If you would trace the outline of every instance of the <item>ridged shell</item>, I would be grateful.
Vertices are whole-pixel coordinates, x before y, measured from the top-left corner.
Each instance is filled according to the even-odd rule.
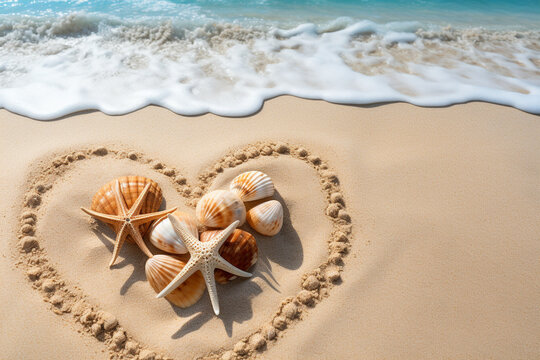
[[[147,260],[145,267],[146,276],[149,283],[157,294],[162,291],[174,278],[182,269],[186,263],[173,256],[167,255],[156,255]],[[165,298],[175,305],[184,308],[188,307],[196,303],[202,296],[206,287],[203,277],[199,270],[192,275],[183,283],[169,294]]]
[[[269,176],[259,171],[248,171],[239,175],[233,179],[230,185],[230,190],[235,193],[244,201],[252,201],[261,199],[272,196],[274,193],[274,184]]]
[[[149,231],[149,241],[156,247],[167,252],[177,254],[184,254],[188,252],[182,240],[175,231],[167,215],[155,221]],[[198,232],[196,219],[191,215],[180,211],[176,211],[171,215],[176,217],[182,225],[184,225],[194,237],[198,238]]]
[[[124,176],[111,181],[99,189],[92,199],[91,209],[98,212],[114,215],[119,215],[119,211],[113,191],[116,180],[119,180],[121,192],[124,198],[128,208],[130,208],[143,190],[147,183],[151,184],[149,191],[140,212],[141,214],[155,212],[160,208],[162,200],[162,191],[158,184],[152,180],[141,176]],[[149,229],[150,223],[140,225],[139,229],[142,235]],[[119,229],[113,229],[116,231]]]
[[[199,223],[209,227],[224,228],[236,220],[239,220],[241,225],[245,222],[246,212],[245,206],[239,197],[232,192],[225,190],[215,190],[203,196],[199,201],[196,207],[196,216]]]
[[[247,212],[246,218],[251,227],[262,235],[271,236],[276,235],[281,230],[283,223],[283,208],[280,202],[276,200],[270,200],[254,207]]]
[[[253,265],[256,263],[258,256],[258,248],[255,239],[251,233],[242,230],[236,229],[229,237],[221,247],[219,252],[222,257],[230,263],[240,269],[246,271]],[[217,282],[223,284],[238,277],[220,269],[216,269],[214,273]],[[221,232],[221,230],[212,230],[201,233],[200,241],[203,242],[209,241]]]

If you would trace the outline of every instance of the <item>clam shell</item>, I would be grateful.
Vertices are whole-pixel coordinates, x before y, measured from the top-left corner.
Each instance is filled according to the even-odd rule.
[[[241,225],[245,222],[246,212],[244,204],[241,200],[235,193],[225,190],[215,190],[203,196],[196,205],[196,216],[199,223],[209,227],[223,228],[229,225],[234,221],[239,220]]]
[[[111,181],[99,189],[92,199],[91,209],[98,212],[114,215],[119,215],[119,211],[113,190],[117,179],[120,183],[120,188],[128,208],[130,208],[143,190],[146,184],[150,183],[151,185],[144,203],[140,212],[141,214],[155,212],[160,208],[162,200],[162,191],[158,184],[152,180],[141,176],[124,176]],[[149,229],[150,223],[140,225],[139,229],[142,235]],[[115,231],[118,231],[111,225]]]
[[[254,207],[247,212],[246,216],[247,220],[251,227],[262,235],[271,236],[276,235],[281,230],[283,223],[283,208],[280,202],[276,200],[270,200]]]
[[[240,269],[246,271],[253,265],[256,263],[258,256],[258,249],[255,239],[251,233],[242,230],[236,229],[229,237],[220,248],[219,252],[222,257],[230,263]],[[236,276],[220,269],[216,269],[214,273],[217,282],[223,284],[236,278]],[[214,230],[201,233],[200,241],[203,242],[209,241],[221,232],[220,230]]]
[[[274,184],[269,176],[259,171],[248,171],[239,175],[233,179],[230,185],[230,190],[235,193],[244,201],[252,201],[261,199],[272,196],[274,193]]]
[[[146,261],[145,272],[148,281],[157,294],[162,291],[174,278],[182,269],[186,263],[175,257],[168,255],[156,255]],[[199,270],[192,275],[183,283],[169,294],[165,298],[175,305],[184,308],[188,307],[196,303],[202,296],[206,287],[203,277]]]
[[[167,215],[154,222],[149,231],[149,241],[156,247],[167,252],[177,254],[186,254],[188,251],[184,244],[182,239],[175,231]],[[176,217],[182,225],[184,225],[194,237],[198,238],[198,232],[196,219],[191,215],[180,211],[176,211],[171,215]]]

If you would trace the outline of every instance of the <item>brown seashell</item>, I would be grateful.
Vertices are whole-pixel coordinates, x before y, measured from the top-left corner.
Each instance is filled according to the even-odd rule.
[[[162,200],[162,191],[158,184],[152,180],[141,176],[125,176],[111,181],[99,189],[92,199],[91,209],[98,212],[113,215],[120,215],[113,190],[117,179],[120,183],[120,188],[128,208],[130,208],[143,190],[147,183],[151,184],[148,194],[141,209],[140,214],[155,212],[160,208]],[[142,236],[148,230],[150,223],[141,224],[139,228]],[[116,232],[120,229],[115,228],[111,225]]]
[[[223,190],[215,190],[203,196],[196,205],[196,216],[198,221],[202,224],[209,227],[224,228],[239,219],[241,225],[245,222],[246,210],[244,205],[240,197],[231,191]]]
[[[233,179],[230,185],[230,191],[235,193],[244,201],[253,201],[272,196],[275,190],[274,185],[270,177],[266,174],[259,171],[248,171],[239,175]]]
[[[249,210],[246,216],[247,220],[251,227],[262,235],[271,236],[276,235],[281,230],[283,223],[283,208],[280,202],[276,200],[271,200],[256,206]]]
[[[175,277],[183,268],[186,263],[175,257],[168,255],[155,255],[147,260],[145,267],[145,272],[148,281],[157,294],[162,291]],[[165,298],[175,305],[184,308],[188,307],[196,303],[202,296],[206,287],[201,271],[197,271],[184,282],[169,294]]]
[[[255,239],[251,233],[242,230],[236,229],[227,239],[221,247],[219,253],[224,259],[234,266],[246,272],[250,267],[256,263],[258,256],[258,249]],[[217,283],[224,284],[236,278],[236,276],[220,269],[216,269],[214,273]],[[212,230],[201,233],[200,240],[202,242],[210,241],[215,236],[222,232],[219,230]]]

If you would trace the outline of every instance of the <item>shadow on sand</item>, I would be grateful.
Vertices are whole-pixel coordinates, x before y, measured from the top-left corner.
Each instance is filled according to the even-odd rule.
[[[250,269],[254,278],[261,278],[270,288],[279,293],[279,283],[272,274],[272,262],[277,263],[287,269],[295,270],[303,264],[303,249],[299,237],[290,220],[290,214],[286,206],[283,206],[284,216],[282,230],[276,236],[268,237],[258,234],[246,223],[240,228],[255,235],[258,248],[258,259],[256,265]],[[219,318],[228,336],[232,336],[234,323],[242,323],[251,319],[253,315],[252,299],[262,293],[261,287],[255,282],[248,279],[236,279],[225,285],[217,284],[221,311]],[[170,338],[177,339],[200,328],[214,317],[209,297],[205,294],[200,301],[188,308],[183,309],[170,304],[179,318],[188,318]],[[121,249],[118,262],[110,268],[113,270],[122,268],[133,263],[133,271],[125,281],[120,290],[120,295],[125,295],[131,286],[140,281],[146,281],[145,268],[146,258],[133,242],[128,240]],[[99,221],[93,231],[112,254],[114,247],[115,235],[113,230],[107,225]],[[153,254],[164,253],[147,241],[146,243]],[[276,191],[273,198],[285,204],[280,194]],[[265,199],[248,205],[248,209],[264,201],[269,199]],[[188,255],[180,256],[187,261]],[[160,209],[165,208],[165,202]]]

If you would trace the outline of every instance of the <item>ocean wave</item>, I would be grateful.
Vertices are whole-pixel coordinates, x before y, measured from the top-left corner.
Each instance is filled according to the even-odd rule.
[[[230,116],[246,115],[257,111],[265,99],[283,94],[342,103],[364,104],[376,102],[403,101],[425,106],[440,106],[475,100],[483,100],[512,106],[529,112],[540,113],[540,31],[496,31],[479,28],[460,28],[425,26],[418,22],[398,22],[382,24],[340,17],[324,24],[303,24],[287,29],[264,24],[242,24],[163,20],[159,21],[131,21],[96,14],[74,13],[56,19],[24,17],[0,19],[0,107],[39,119],[52,119],[82,109],[98,109],[110,114],[121,114],[152,104],[164,106],[178,113],[191,115],[209,112]]]

